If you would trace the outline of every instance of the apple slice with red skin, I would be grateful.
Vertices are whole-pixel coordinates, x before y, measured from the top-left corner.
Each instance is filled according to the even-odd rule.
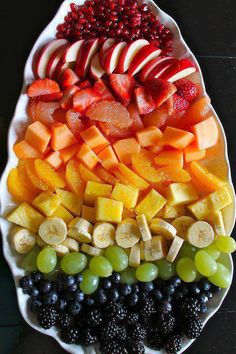
[[[60,47],[67,44],[68,42],[67,40],[63,39],[58,39],[50,42],[45,45],[40,52],[36,60],[34,69],[34,73],[36,78],[45,78],[46,76],[46,71],[48,62],[53,53]]]
[[[118,42],[120,43],[116,43],[105,52],[103,56],[100,60],[103,68],[107,74],[112,74],[116,68],[119,62],[119,58],[120,58],[122,52],[126,45],[126,42]]]
[[[177,59],[173,58],[171,58],[171,59],[167,61],[168,60],[161,62],[163,63],[158,64],[151,72],[148,76],[147,79],[160,78],[161,75],[165,73],[168,68],[169,68],[178,61]]]
[[[79,40],[69,45],[66,50],[64,54],[63,58],[65,62],[75,62],[77,58],[78,54],[79,51],[81,47],[84,42],[83,38],[82,40]]]
[[[68,45],[64,45],[58,48],[57,48],[51,56],[48,62],[46,69],[46,77],[52,78],[54,77],[54,73],[57,66],[63,55],[65,50],[66,50],[67,46]]]
[[[99,40],[97,39],[95,39],[85,40],[81,47],[78,53],[77,60],[76,58],[75,70],[76,74],[81,78],[85,77],[89,69],[90,64],[93,56],[95,55],[99,48],[100,44]]]
[[[182,59],[171,65],[166,71],[159,76],[160,79],[166,80],[172,83],[178,80],[188,76],[196,71],[196,67],[194,65],[190,60],[186,59]]]
[[[167,61],[174,59],[173,57],[166,57],[160,56],[156,58],[155,58],[150,61],[144,66],[140,75],[140,80],[143,82],[147,79],[149,75],[152,71],[155,68],[159,65],[160,65],[165,62],[169,62]]]
[[[101,60],[106,51],[115,44],[115,39],[113,38],[109,38],[105,40],[101,46],[100,51],[99,49],[99,54],[100,60]]]
[[[134,76],[136,74],[151,60],[159,56],[161,52],[161,50],[153,45],[151,44],[149,44],[141,48],[143,49],[139,51],[138,52],[134,57],[131,63],[129,68],[128,73],[130,76]]]
[[[124,73],[128,70],[133,59],[138,52],[145,46],[149,44],[149,43],[147,40],[143,39],[139,39],[127,45],[123,50],[120,56],[119,63],[116,69],[116,72],[119,73]]]
[[[105,70],[102,67],[100,62],[99,53],[97,52],[93,57],[90,66],[90,75],[94,80],[98,80],[99,79],[105,74]]]

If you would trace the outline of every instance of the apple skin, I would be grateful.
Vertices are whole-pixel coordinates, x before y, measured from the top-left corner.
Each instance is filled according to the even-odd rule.
[[[106,51],[110,48],[115,44],[115,39],[113,38],[109,38],[105,40],[101,46],[99,53],[100,60],[101,60]]]
[[[116,68],[119,63],[119,60],[122,52],[126,46],[127,45],[126,42],[118,42],[120,43],[116,43],[111,47],[107,50],[105,52],[101,60],[100,58],[101,65],[107,74],[112,74]]]
[[[64,54],[63,59],[66,62],[75,62],[80,48],[84,42],[83,38],[82,40],[78,40],[78,41],[71,44],[67,47],[67,49]]]
[[[99,79],[105,74],[105,70],[102,67],[100,62],[99,53],[96,53],[93,57],[90,66],[90,75],[94,80],[98,80]]]
[[[189,75],[193,73],[197,70],[195,66],[190,60],[186,59],[182,59],[171,65],[159,78],[162,79],[166,80],[172,83]]]
[[[116,73],[125,73],[129,68],[131,62],[134,57],[138,52],[140,50],[146,45],[150,44],[149,43],[147,40],[143,39],[139,39],[127,45],[123,50],[120,57],[119,62],[119,63],[116,69]]]
[[[128,74],[131,76],[133,76],[139,72],[149,61],[159,56],[161,52],[161,50],[151,44],[145,45],[147,46],[142,47],[142,50],[139,50],[137,54],[134,57],[130,64],[129,71],[128,69]]]
[[[140,75],[140,79],[143,83],[145,81],[154,68],[163,63],[167,61],[174,58],[172,57],[164,57],[160,56],[156,58],[155,58],[150,61],[144,66]]]
[[[89,69],[90,64],[93,56],[95,55],[99,48],[100,44],[98,39],[89,39],[84,42],[80,48],[80,49],[77,56],[75,67],[75,71],[77,75],[81,78],[85,77]]]
[[[49,59],[46,69],[46,75],[48,78],[52,78],[54,77],[54,73],[57,66],[63,56],[64,53],[67,47],[67,45],[64,45],[56,49]]]
[[[177,59],[173,58],[167,61],[164,61],[155,67],[148,76],[147,79],[158,78],[160,78],[163,73],[165,73],[168,68],[169,68],[178,61]]]

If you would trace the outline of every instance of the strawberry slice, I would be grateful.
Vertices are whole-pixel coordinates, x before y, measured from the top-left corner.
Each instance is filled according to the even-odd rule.
[[[87,88],[77,92],[73,97],[73,107],[75,111],[82,113],[80,114],[84,114],[89,107],[94,103],[98,101],[100,98],[97,93],[92,89],[94,88]]]
[[[153,111],[156,107],[153,101],[151,96],[147,90],[143,87],[139,87],[135,89],[134,93],[135,97],[139,112],[141,115],[146,114],[147,114]]]
[[[60,92],[60,88],[57,82],[53,80],[49,79],[45,78],[47,79],[39,79],[34,81],[28,88],[27,94],[29,98],[35,99],[39,101],[43,101],[48,102],[59,100],[62,96],[62,93]]]
[[[157,108],[158,108],[173,95],[176,91],[177,90],[175,86],[171,83],[164,80],[153,78],[155,79],[151,79],[146,82],[146,87],[149,91],[154,102],[155,103]]]
[[[173,94],[167,101],[168,113],[171,115],[182,112],[187,110],[190,104],[187,100],[177,94]]]
[[[191,81],[187,79],[181,79],[177,81],[176,80],[175,85],[177,89],[177,94],[189,102],[191,102],[198,96],[199,92],[197,85],[195,84]]]
[[[126,74],[111,74],[109,77],[109,82],[112,89],[115,95],[121,102],[124,106],[128,106],[132,99],[135,83],[135,79],[132,77]]]
[[[68,68],[63,71],[59,77],[58,81],[62,89],[66,88],[72,85],[75,85],[79,80],[79,78],[76,74],[72,69]]]
[[[91,88],[92,86],[91,82],[90,81],[86,79],[86,80],[83,81],[78,84],[78,87],[81,89]]]
[[[63,109],[67,110],[71,108],[72,108],[73,104],[73,97],[76,92],[80,90],[80,88],[78,86],[72,85],[70,87],[66,88],[66,89],[63,93],[63,95],[61,99],[60,100],[60,104]]]
[[[102,79],[99,79],[94,85],[94,89],[97,94],[104,100],[108,100],[113,101],[114,99],[113,95],[112,94]]]

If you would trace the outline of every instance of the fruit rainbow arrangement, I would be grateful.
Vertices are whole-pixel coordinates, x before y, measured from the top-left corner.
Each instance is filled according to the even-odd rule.
[[[194,64],[186,58],[172,56],[173,34],[156,17],[146,4],[138,5],[137,0],[87,0],[83,6],[71,4],[71,10],[65,17],[65,22],[57,27],[54,39],[44,45],[34,59],[34,80],[27,88],[28,103],[27,108],[28,124],[20,139],[12,146],[18,162],[8,175],[7,187],[16,205],[5,218],[12,224],[10,240],[12,246],[21,256],[21,266],[27,274],[18,282],[24,293],[30,295],[29,308],[34,312],[40,326],[46,330],[54,326],[58,328],[62,340],[69,344],[88,346],[96,344],[102,354],[144,354],[147,348],[174,353],[181,351],[183,340],[198,338],[203,326],[201,316],[208,311],[207,303],[220,289],[230,287],[231,274],[223,260],[222,254],[235,252],[235,240],[226,234],[223,215],[224,209],[232,203],[228,182],[217,175],[207,165],[208,157],[219,144],[219,126],[211,110],[209,96],[204,96],[196,78],[199,74]]]

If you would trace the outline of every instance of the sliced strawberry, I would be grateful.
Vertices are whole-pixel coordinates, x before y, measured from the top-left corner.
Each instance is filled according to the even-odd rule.
[[[173,95],[176,91],[177,90],[175,86],[171,83],[163,80],[157,79],[153,78],[155,79],[151,79],[146,82],[146,87],[149,91],[153,100],[156,105],[157,109],[158,108]]]
[[[28,88],[28,92],[27,90],[28,97],[42,101],[48,102],[53,101],[60,99],[62,95],[60,91],[60,88],[57,82],[53,80],[49,79],[45,78],[47,79],[41,79],[35,80]]]
[[[94,88],[86,88],[88,89],[79,90],[73,97],[73,106],[74,110],[83,114],[84,114],[89,107],[94,103],[98,101],[100,98],[97,94],[93,89]]]
[[[113,124],[110,122],[99,122],[98,124],[103,133],[109,137],[115,138],[119,138],[119,139],[123,138],[127,138],[133,136],[133,132],[131,128],[131,127],[122,129],[117,127]]]
[[[91,82],[89,80],[85,80],[81,82],[78,84],[78,87],[81,89],[91,88],[92,86]]]
[[[67,110],[73,107],[73,97],[76,92],[80,90],[81,89],[77,86],[73,85],[69,87],[63,92],[63,95],[61,99],[60,100],[60,104],[63,109]]]
[[[175,85],[177,89],[177,94],[189,102],[191,102],[198,96],[199,92],[197,85],[195,84],[191,81],[187,79],[181,79],[177,81],[176,80]]]
[[[31,99],[33,99],[37,101],[48,102],[52,102],[60,100],[63,95],[63,93],[62,92],[58,92],[56,93],[48,94],[34,97]]]
[[[68,68],[63,71],[59,77],[58,81],[62,89],[66,88],[72,85],[75,85],[78,81],[79,83],[79,78],[76,74],[72,69]]]
[[[126,74],[111,74],[109,77],[109,82],[112,89],[117,98],[119,99],[124,106],[128,106],[132,99],[135,85],[135,79],[132,77]]]
[[[134,93],[139,112],[141,115],[146,114],[147,114],[153,111],[156,107],[149,92],[148,92],[146,88],[142,87],[139,87],[135,89]]]
[[[106,85],[104,81],[105,80],[100,79],[99,80],[95,82],[94,87],[95,92],[104,100],[109,100],[113,101],[114,99],[113,95],[112,94]]]
[[[168,112],[170,115],[182,112],[187,110],[190,104],[189,102],[177,94],[175,94],[171,96],[167,101]]]

